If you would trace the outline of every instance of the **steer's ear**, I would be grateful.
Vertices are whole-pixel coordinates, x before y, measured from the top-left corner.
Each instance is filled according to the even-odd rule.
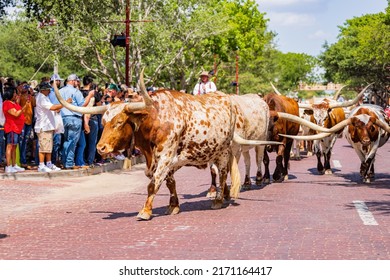
[[[141,115],[145,115],[149,113],[147,109],[145,109],[133,110],[126,107],[125,106],[124,110],[126,114]]]
[[[313,110],[309,109],[305,109],[304,112],[305,114],[309,115],[313,115]]]

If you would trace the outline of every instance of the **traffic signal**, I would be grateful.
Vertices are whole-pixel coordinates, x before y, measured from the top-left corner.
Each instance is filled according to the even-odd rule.
[[[119,35],[115,34],[117,35],[114,35],[113,39],[110,40],[110,42],[114,47],[116,46],[125,47],[126,45],[126,36],[123,34]]]

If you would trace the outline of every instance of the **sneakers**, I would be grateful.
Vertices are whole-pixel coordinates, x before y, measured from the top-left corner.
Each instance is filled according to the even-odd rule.
[[[120,155],[115,156],[116,160],[124,160],[126,157],[122,154],[118,154]]]
[[[17,164],[13,166],[13,169],[17,171],[15,172],[25,171],[25,168],[23,168],[19,166]]]
[[[53,170],[45,165],[41,166],[38,167],[38,172],[49,172],[53,171]]]
[[[14,173],[15,173],[18,171],[14,169],[13,166],[6,166],[5,169],[5,173],[9,174]]]
[[[51,166],[46,166],[53,171],[59,171],[62,169],[53,164],[49,165]]]

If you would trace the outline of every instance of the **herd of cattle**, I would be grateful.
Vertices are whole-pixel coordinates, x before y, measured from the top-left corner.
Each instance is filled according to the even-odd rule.
[[[221,92],[196,96],[172,90],[159,90],[149,96],[145,86],[142,72],[140,78],[140,94],[143,98],[143,102],[127,103],[116,102],[109,105],[93,107],[77,107],[66,102],[55,87],[56,96],[63,105],[71,110],[86,114],[103,114],[104,131],[97,147],[100,154],[107,154],[128,149],[134,136],[135,146],[141,150],[146,160],[146,168],[145,173],[151,180],[147,188],[147,199],[137,218],[141,220],[149,220],[152,216],[152,208],[153,200],[164,180],[171,196],[166,214],[177,214],[180,210],[174,173],[183,166],[193,166],[204,169],[210,166],[213,180],[211,190],[216,189],[215,177],[218,172],[220,192],[216,192],[211,207],[217,209],[223,207],[223,201],[238,196],[241,185],[237,162],[242,152],[245,164],[245,175],[244,186],[251,185],[249,149],[255,148],[257,165],[256,184],[270,183],[269,159],[268,152],[276,151],[276,166],[272,176],[274,182],[281,182],[287,179],[290,153],[294,140],[313,141],[313,151],[318,159],[317,168],[320,174],[331,174],[330,159],[331,151],[338,135],[343,131],[347,139],[357,153],[361,161],[360,173],[364,182],[369,182],[373,179],[375,154],[378,148],[386,142],[390,134],[389,120],[382,108],[374,105],[361,105],[352,110],[347,118],[342,107],[349,107],[357,103],[367,88],[363,89],[354,100],[340,103],[334,100],[325,99],[318,104],[302,104],[277,92],[268,94],[263,98],[257,94],[235,95],[228,95]],[[229,191],[226,181],[229,172],[231,177],[231,186]],[[298,135],[301,126],[306,128],[304,135]],[[320,161],[323,155],[325,164]],[[262,163],[265,167],[263,175]]]

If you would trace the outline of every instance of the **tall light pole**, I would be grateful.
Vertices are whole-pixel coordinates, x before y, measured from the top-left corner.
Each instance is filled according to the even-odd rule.
[[[130,0],[126,0],[126,5],[125,9],[126,17],[125,21],[105,21],[111,23],[120,22],[125,23],[125,30],[124,39],[123,36],[123,32],[122,35],[114,35],[114,39],[110,41],[113,46],[118,46],[125,47],[125,82],[128,87],[130,83],[129,71],[130,73],[130,65],[129,61],[130,55],[130,24],[134,22],[151,22],[154,20],[131,20],[130,13]]]
[[[130,0],[126,0],[126,19],[125,23],[126,27],[125,36],[126,36],[125,43],[125,80],[126,86],[129,86],[129,74],[130,68],[129,64],[130,50]]]

